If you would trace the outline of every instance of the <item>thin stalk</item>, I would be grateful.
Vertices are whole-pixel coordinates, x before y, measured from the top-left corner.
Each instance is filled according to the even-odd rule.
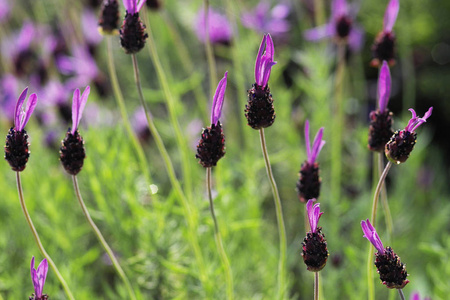
[[[146,116],[150,131],[154,139],[161,156],[162,156],[172,187],[177,194],[184,211],[183,214],[186,220],[189,230],[188,235],[188,239],[194,253],[200,273],[199,277],[207,292],[211,292],[212,286],[209,285],[207,273],[202,254],[197,237],[195,217],[188,201],[181,187],[179,180],[177,179],[173,165],[169,155],[161,137],[153,121],[153,118],[146,104],[143,96],[136,56],[131,54],[133,63],[135,80],[138,91],[140,101],[145,111]]]
[[[27,222],[32,232],[34,238],[38,247],[42,254],[47,260],[56,275],[62,286],[67,296],[71,300],[75,300],[75,299],[67,284],[53,261],[50,256],[46,251],[33,224],[33,223],[27,209],[23,194],[22,186],[21,181],[20,172],[16,172],[16,177],[18,193],[21,206]]]
[[[386,166],[381,175],[374,194],[372,209],[371,219],[371,223],[375,228],[376,218],[377,205],[380,193],[384,183],[387,175],[393,163],[389,161],[386,165]]]
[[[392,237],[393,231],[393,221],[388,202],[386,186],[387,185],[383,185],[381,192],[381,197],[383,210],[384,212],[385,220],[387,228],[389,239]],[[384,158],[385,154],[383,152],[379,152],[381,153],[378,153],[378,176],[381,177],[383,168],[384,166]]]
[[[265,162],[267,174],[269,178],[271,185],[274,198],[274,205],[275,203],[277,222],[278,226],[279,238],[280,256],[278,268],[278,299],[283,299],[285,294],[286,286],[286,253],[287,249],[286,234],[285,226],[283,217],[282,206],[277,186],[273,175],[269,158],[267,150],[264,132],[263,127],[259,131],[260,134],[261,146]]]
[[[216,65],[213,52],[210,38],[209,25],[209,0],[204,0],[204,4],[205,8],[204,16],[205,24],[204,23],[205,29],[205,48],[209,70],[210,80],[210,92],[211,98],[213,94],[214,95],[217,82],[217,74]]]
[[[141,144],[138,139],[135,132],[133,130],[127,113],[123,95],[120,88],[115,67],[112,49],[112,37],[108,36],[107,39],[108,66],[110,78],[115,96],[121,115],[124,125],[129,137],[131,140],[134,147],[140,163],[141,170],[147,180],[147,182],[151,182],[149,167],[145,154]]]
[[[400,300],[405,300],[405,297],[403,293],[402,289],[397,289],[400,297],[402,299]]]
[[[72,175],[72,179],[75,192],[79,203],[83,212],[89,224],[96,235],[99,241],[107,253],[114,267],[118,274],[121,278],[125,285],[130,298],[136,300],[136,296],[132,288],[129,280],[116,258],[112,250],[104,238],[101,232],[96,225],[92,219],[86,206],[82,198],[79,187],[77,177],[76,175]]]
[[[314,300],[319,300],[319,272],[314,272],[315,276],[314,274]]]
[[[170,118],[175,134],[178,147],[181,154],[181,158],[183,178],[185,185],[185,189],[188,199],[192,199],[192,188],[191,163],[190,165],[191,158],[187,142],[178,122],[178,117],[176,111],[176,101],[170,90],[166,74],[162,65],[159,57],[151,28],[149,25],[147,28],[149,51],[150,56],[156,70],[157,76],[164,93]],[[132,54],[135,73],[139,74],[138,66],[137,62],[136,55]],[[140,94],[142,94],[142,89],[140,86]],[[142,95],[139,96],[144,99]]]
[[[225,273],[225,278],[227,287],[226,291],[227,295],[227,299],[231,300],[234,299],[233,281],[233,277],[231,268],[230,263],[223,245],[223,243],[219,229],[217,220],[215,215],[214,206],[211,189],[211,166],[206,169],[206,181],[209,201],[211,214],[214,222],[215,236],[215,240],[217,248]]]

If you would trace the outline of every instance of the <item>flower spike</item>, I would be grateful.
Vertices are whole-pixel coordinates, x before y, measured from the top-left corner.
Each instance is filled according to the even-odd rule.
[[[311,150],[309,131],[309,122],[310,121],[306,120],[305,125],[305,140],[307,152],[307,155],[309,164],[314,164],[315,161],[321,150],[325,144],[326,142],[322,140],[324,127],[320,128],[315,137],[312,148]]]
[[[14,123],[16,131],[22,131],[28,122],[31,115],[34,110],[37,103],[37,96],[34,92],[33,94],[29,96],[26,106],[25,110],[23,110],[23,104],[27,95],[28,89],[28,87],[23,90],[23,91],[19,97],[15,109],[15,114]]]
[[[399,0],[391,0],[388,5],[384,16],[383,25],[383,31],[386,32],[391,32],[396,21],[399,10]]]
[[[90,92],[90,88],[91,87],[87,86],[84,91],[80,98],[80,90],[76,89],[73,95],[72,112],[72,126],[71,133],[74,134],[77,129],[82,116],[83,111],[87,101]]]
[[[430,117],[432,113],[433,107],[430,107],[428,111],[425,114],[423,118],[417,117],[417,115],[414,109],[410,108],[409,110],[412,114],[412,117],[405,128],[406,131],[413,132],[422,124],[426,122],[426,120]]]
[[[382,66],[380,72],[378,83],[379,110],[383,114],[386,110],[390,95],[391,87],[391,77],[389,67],[387,62],[383,60]]]
[[[309,199],[306,206],[307,209],[308,217],[311,229],[311,232],[314,233],[318,230],[317,229],[318,222],[323,212],[320,212],[320,203],[312,204],[317,200],[315,199]]]
[[[35,294],[35,298],[32,299],[40,299],[43,295],[43,289],[47,275],[48,269],[48,264],[47,259],[43,259],[36,270],[34,267],[35,265],[35,260],[34,255],[31,260],[31,265],[30,269],[31,273],[31,278],[34,286]]]
[[[271,69],[277,62],[273,62],[274,54],[274,48],[273,41],[270,34],[265,34],[263,38],[259,49],[255,64],[255,78],[256,84],[262,87],[266,87],[271,73]]]
[[[228,72],[225,72],[224,76],[220,81],[215,92],[213,100],[211,115],[211,123],[213,124],[217,124],[222,112],[223,103],[227,84],[227,76]]]
[[[362,220],[361,222],[361,226],[364,234],[363,237],[367,238],[374,246],[378,251],[380,254],[384,254],[385,250],[381,241],[375,229],[370,222],[368,218],[366,221]]]

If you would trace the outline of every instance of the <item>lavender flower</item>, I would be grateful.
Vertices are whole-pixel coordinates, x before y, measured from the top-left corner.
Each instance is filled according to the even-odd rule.
[[[120,30],[120,37],[121,45],[124,49],[127,54],[133,54],[138,52],[144,47],[146,38],[149,36],[145,31],[145,26],[141,20],[139,16],[139,12],[145,3],[145,0],[123,0],[123,3],[126,10],[126,14],[122,26]]]
[[[151,136],[151,133],[148,124],[145,111],[143,107],[139,107],[134,113],[131,119],[132,126],[134,131],[136,132],[137,136],[141,142],[148,142]]]
[[[35,260],[34,255],[31,260],[31,268],[30,266],[31,273],[31,277],[35,291],[29,299],[30,300],[44,300],[48,299],[48,295],[44,294],[43,295],[43,290],[48,271],[48,264],[47,259],[44,258],[41,262],[36,270],[34,266],[35,266]]]
[[[216,165],[219,159],[225,155],[225,140],[221,124],[219,120],[221,115],[227,82],[227,72],[225,72],[224,77],[220,81],[217,87],[213,100],[211,115],[211,126],[204,129],[200,140],[198,144],[196,157],[201,165],[206,168],[211,167]]]
[[[398,164],[405,162],[408,158],[411,152],[414,148],[416,141],[417,135],[415,131],[421,124],[425,123],[427,119],[431,116],[433,108],[432,106],[425,114],[423,118],[418,117],[414,109],[408,109],[412,112],[412,117],[408,123],[404,130],[396,131],[385,146],[385,153],[387,158],[392,162]]]
[[[77,175],[81,171],[84,161],[86,155],[85,154],[84,143],[82,138],[78,131],[78,126],[90,92],[90,88],[88,85],[80,97],[80,90],[76,89],[73,96],[72,113],[72,127],[68,129],[66,136],[62,142],[62,145],[60,149],[60,159],[63,166],[68,173],[72,175]]]
[[[29,150],[28,135],[24,128],[26,125],[37,104],[37,95],[35,94],[30,95],[27,101],[25,110],[23,110],[23,106],[28,90],[26,87],[19,97],[15,108],[14,117],[14,126],[10,129],[6,138],[5,153],[5,158],[10,165],[13,171],[19,172],[24,170],[29,157]]]
[[[16,99],[18,84],[16,77],[11,74],[7,74],[0,79],[0,108],[1,108],[0,112],[4,118],[13,121],[14,117],[14,112],[16,104]]]
[[[313,204],[317,199],[309,199],[306,205],[307,213],[311,230],[307,234],[302,243],[302,255],[304,262],[307,266],[307,270],[314,272],[318,272],[325,267],[329,254],[327,249],[327,245],[325,237],[321,231],[321,227],[318,227],[318,222],[323,212],[320,212],[320,203]]]
[[[93,30],[93,28],[95,28],[97,24],[97,18],[95,14],[91,9],[85,8],[82,13],[81,16],[81,27],[83,35],[90,49],[94,49],[101,41],[102,40],[102,36],[99,32],[98,30]]]
[[[363,41],[363,32],[358,25],[354,24],[354,21],[357,11],[354,7],[349,6],[345,0],[333,0],[331,6],[331,19],[327,24],[305,31],[304,36],[307,41],[318,41],[327,38],[332,38],[338,43],[347,43],[352,51],[356,52],[362,47]]]
[[[415,292],[411,294],[410,299],[411,300],[420,300],[421,298],[419,292]],[[428,297],[425,297],[424,300],[432,300]]]
[[[287,33],[290,29],[290,25],[286,18],[289,16],[290,11],[290,7],[287,3],[282,3],[278,4],[271,9],[268,1],[262,0],[258,4],[253,11],[245,13],[242,15],[241,19],[243,26],[257,31],[261,33],[271,33],[274,37],[283,35]]]
[[[319,165],[316,161],[317,157],[325,143],[326,142],[322,140],[324,127],[320,128],[316,135],[314,139],[313,145],[311,150],[310,137],[309,122],[310,121],[306,120],[305,125],[305,141],[306,145],[307,159],[301,166],[299,173],[299,179],[297,183],[297,190],[299,198],[301,202],[306,202],[308,199],[317,198],[319,197],[320,191],[321,179],[319,175]]]
[[[392,66],[395,62],[394,57],[395,35],[393,31],[392,32],[399,10],[399,0],[391,0],[388,5],[384,16],[383,29],[377,36],[372,47],[373,59],[371,62],[371,65],[377,67],[380,65],[380,62],[386,60]]]
[[[364,234],[363,236],[369,240],[378,251],[375,255],[375,265],[380,276],[380,281],[389,288],[401,289],[410,281],[405,278],[408,276],[405,265],[401,261],[399,256],[389,247],[384,248],[382,243],[375,229],[368,219],[365,221],[361,221],[362,230]]]
[[[389,67],[386,61],[384,61],[380,70],[378,82],[378,110],[372,111],[369,116],[370,119],[368,148],[373,151],[380,152],[384,150],[386,144],[394,133],[392,129],[392,113],[386,108],[389,100],[391,85],[391,79]]]
[[[248,125],[255,129],[259,129],[268,127],[272,125],[275,119],[275,114],[272,97],[268,83],[272,67],[277,63],[273,61],[274,57],[274,46],[270,34],[266,34],[263,38],[256,58],[255,67],[255,83],[249,91],[248,89],[248,102],[245,111],[245,115],[248,121]]]
[[[11,5],[14,3],[7,3],[10,1],[4,0],[0,0],[0,23],[2,23],[7,20],[10,14],[11,10],[10,4]]]
[[[101,34],[111,35],[115,35],[119,33],[118,29],[119,25],[119,6],[117,0],[104,0],[101,7],[99,21],[98,20],[99,30]]]
[[[216,11],[209,7],[207,18],[208,18],[208,28],[209,38],[212,44],[222,44],[226,45],[230,44],[232,37],[232,29],[230,24],[227,18],[223,15]],[[197,36],[200,41],[204,43],[206,40],[206,29],[205,10],[201,8],[197,14],[195,27],[195,31]]]

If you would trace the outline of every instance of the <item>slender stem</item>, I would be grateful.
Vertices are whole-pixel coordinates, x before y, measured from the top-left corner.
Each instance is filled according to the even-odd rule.
[[[189,231],[188,235],[188,239],[194,253],[200,273],[199,277],[207,292],[211,292],[212,286],[210,286],[202,254],[197,237],[195,216],[177,178],[175,172],[171,159],[160,135],[153,121],[153,118],[145,102],[142,91],[140,80],[139,71],[135,54],[132,54],[132,59],[133,63],[135,80],[141,104],[144,108],[150,131],[154,139],[161,156],[162,156],[172,186],[179,198],[184,211],[183,214],[187,222]]]
[[[129,280],[116,258],[112,250],[104,238],[101,232],[96,225],[92,219],[86,206],[82,198],[79,187],[78,182],[76,175],[72,175],[72,179],[74,188],[78,201],[85,216],[89,224],[96,235],[101,244],[107,253],[114,267],[124,283],[128,292],[130,299],[136,300],[136,296],[132,288]]]
[[[372,210],[371,219],[371,223],[375,228],[376,218],[377,205],[380,193],[384,183],[387,175],[392,165],[393,164],[389,161],[386,165],[386,166],[383,172],[380,177],[379,181],[376,188],[373,200]]]
[[[231,268],[230,263],[223,245],[223,243],[219,229],[217,220],[215,215],[214,206],[211,189],[211,166],[206,169],[206,181],[211,214],[214,222],[215,234],[215,239],[218,252],[225,272],[227,289],[226,291],[228,300],[234,299],[233,282],[233,277]]]
[[[113,89],[115,96],[121,115],[125,128],[131,140],[139,159],[140,163],[141,170],[148,182],[151,182],[149,167],[144,151],[137,137],[135,132],[133,130],[127,113],[123,95],[120,88],[115,67],[112,49],[112,37],[107,35],[107,42],[108,64],[109,73]]]
[[[393,222],[392,217],[389,206],[387,195],[386,185],[383,185],[381,192],[382,207],[383,207],[384,214],[389,238],[391,238],[393,233]],[[384,165],[384,159],[385,155],[383,152],[379,152],[381,153],[378,153],[378,176],[382,177],[381,176]]]
[[[370,243],[369,247],[367,263],[367,274],[368,296],[368,300],[374,300],[375,298],[374,280],[373,271],[374,262],[373,258],[374,254],[374,248]]]
[[[18,193],[21,206],[27,222],[32,232],[34,238],[39,249],[44,257],[45,257],[55,273],[63,288],[67,296],[71,300],[75,300],[75,299],[67,284],[53,261],[50,256],[46,251],[33,224],[33,223],[27,209],[25,201],[23,195],[22,185],[21,183],[20,172],[16,172],[16,177]]]
[[[315,276],[314,274],[314,300],[319,300],[319,272],[314,272]]]
[[[403,293],[402,289],[397,289],[400,297],[402,299],[400,300],[405,300],[405,297]]]
[[[287,249],[286,238],[286,233],[285,226],[283,218],[282,206],[277,186],[273,175],[269,158],[267,150],[264,132],[263,127],[259,131],[260,134],[261,146],[265,162],[267,174],[269,178],[272,188],[274,198],[274,202],[276,210],[277,221],[279,234],[279,238],[280,256],[278,268],[278,299],[283,299],[285,294],[286,286],[286,253]]]
[[[205,48],[209,70],[210,80],[210,96],[214,95],[215,89],[215,87],[217,83],[217,74],[216,65],[213,53],[210,36],[209,27],[209,0],[204,0],[204,5],[205,9],[204,16],[205,24],[204,22],[205,29],[204,27],[205,33]]]

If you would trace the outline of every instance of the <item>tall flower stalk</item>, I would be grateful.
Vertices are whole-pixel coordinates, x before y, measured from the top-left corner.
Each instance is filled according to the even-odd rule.
[[[42,243],[35,227],[28,212],[23,194],[20,172],[24,170],[30,154],[29,149],[28,137],[27,133],[24,129],[36,106],[38,98],[36,94],[29,95],[25,110],[23,110],[23,105],[29,88],[25,88],[19,97],[19,98],[15,107],[14,118],[14,126],[9,131],[6,139],[5,152],[5,158],[11,166],[12,170],[16,172],[16,181],[20,204],[26,220],[38,247],[44,257],[48,262],[52,268],[61,284],[68,298],[71,300],[75,299],[66,282],[48,253],[46,251]]]
[[[104,238],[101,232],[93,221],[87,208],[82,198],[77,179],[77,174],[81,171],[85,156],[84,142],[78,130],[79,123],[90,92],[90,88],[88,85],[81,96],[80,94],[80,90],[76,89],[73,96],[72,111],[72,126],[68,131],[65,139],[63,140],[61,150],[61,161],[66,171],[72,176],[72,180],[77,199],[85,216],[88,223],[94,232],[97,238],[108,255],[117,273],[124,283],[130,298],[130,299],[135,300],[136,296],[128,278],[116,258],[113,251]]]

